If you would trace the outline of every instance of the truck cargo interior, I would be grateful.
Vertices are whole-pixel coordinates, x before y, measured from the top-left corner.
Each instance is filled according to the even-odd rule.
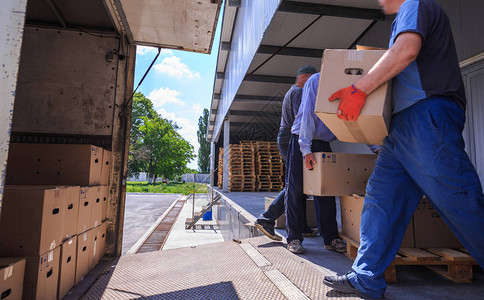
[[[394,16],[384,16],[376,0],[224,0],[2,0],[0,7],[0,35],[2,75],[0,82],[0,299],[360,299],[334,291],[322,284],[325,275],[344,274],[351,266],[359,246],[359,227],[366,184],[375,164],[375,157],[364,143],[331,142],[333,154],[318,153],[318,159],[338,159],[339,165],[323,166],[304,172],[305,190],[309,195],[337,195],[338,225],[347,243],[347,256],[322,249],[321,237],[305,239],[307,253],[301,257],[290,254],[282,244],[270,240],[254,226],[255,220],[272,202],[284,185],[284,164],[276,145],[284,95],[295,81],[296,70],[302,65],[313,65],[320,71],[324,49],[353,49],[359,44],[386,48]],[[205,196],[210,206],[200,205],[201,212],[195,213],[195,193],[178,198],[144,235],[144,244],[157,232],[166,240],[176,222],[183,222],[183,237],[196,234],[198,220],[210,209],[223,242],[142,253],[140,243],[135,253],[123,251],[123,243],[132,105],[134,92],[139,82],[135,82],[136,48],[142,46],[185,51],[203,54],[217,53],[206,138],[210,145],[210,174]],[[386,295],[392,299],[484,299],[484,272],[440,218],[428,200],[423,198],[411,221],[398,256],[385,274],[389,286]],[[463,133],[467,151],[484,185],[484,75],[483,0],[437,0],[449,14],[467,94],[466,126]],[[308,223],[316,227],[312,197],[307,200]],[[277,235],[286,237],[284,215],[276,221]],[[191,219],[177,219],[183,207],[190,206]],[[221,26],[219,49],[214,47],[218,22]],[[167,216],[173,218],[168,229],[162,227]],[[321,179],[328,173],[334,174],[333,181]]]

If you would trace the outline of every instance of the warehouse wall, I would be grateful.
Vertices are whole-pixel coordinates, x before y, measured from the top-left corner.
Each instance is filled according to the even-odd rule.
[[[233,32],[231,44],[231,49],[227,63],[225,76],[223,84],[220,102],[217,110],[217,114],[215,122],[214,137],[220,134],[224,119],[229,109],[233,99],[247,71],[261,41],[264,33],[272,18],[279,4],[280,0],[265,0],[263,1],[241,1],[241,5],[238,11]]]

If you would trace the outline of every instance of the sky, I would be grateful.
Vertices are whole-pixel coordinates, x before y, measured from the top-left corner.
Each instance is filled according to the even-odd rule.
[[[160,55],[149,73],[137,91],[141,92],[152,101],[157,112],[164,118],[174,121],[182,128],[177,131],[195,148],[195,154],[198,154],[199,145],[197,140],[198,120],[205,108],[209,109],[212,97],[216,63],[220,39],[221,19],[220,15],[216,30],[211,55],[176,50],[162,49]],[[135,70],[135,88],[140,80],[156,55],[158,49],[151,47],[138,46],[137,50]],[[198,170],[197,157],[188,164],[189,168]]]

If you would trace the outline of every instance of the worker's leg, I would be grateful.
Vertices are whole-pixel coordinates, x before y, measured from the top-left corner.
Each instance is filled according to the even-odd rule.
[[[375,168],[368,184],[361,217],[360,230],[360,245],[357,256],[352,267],[354,272],[350,273],[348,277],[352,285],[361,292],[372,297],[379,298],[384,294],[386,287],[384,272],[394,259],[397,253],[404,235],[414,211],[422,197],[422,193],[410,177],[400,162],[394,150],[391,134],[385,142],[377,160]]]
[[[280,130],[277,137],[277,143],[279,152],[287,168],[287,158],[288,148],[291,136],[291,135],[290,131],[282,130]]]
[[[275,222],[283,213],[284,215],[285,207],[284,200],[286,191],[285,187],[276,197],[275,199],[264,213],[259,216],[257,220],[259,223],[263,223],[273,227],[275,226]]]
[[[331,245],[333,240],[339,238],[336,217],[336,208],[335,197],[328,197],[314,196],[314,202],[317,221],[318,227],[320,233],[323,238],[325,245]]]
[[[261,224],[271,226],[269,227],[274,227],[276,221],[283,213],[284,215],[285,207],[284,201],[286,189],[284,187],[283,190],[279,193],[266,211],[258,217],[257,221]],[[279,152],[287,169],[287,157],[288,147],[291,135],[290,131],[280,130],[277,137],[277,143]]]
[[[298,136],[296,135],[292,135],[289,145],[288,152],[288,166],[286,174],[286,192],[285,203],[286,205],[285,210],[286,216],[287,242],[289,243],[293,240],[297,239],[301,241],[304,239],[302,235],[305,221],[304,216],[304,204],[305,198],[303,195],[303,188],[302,163],[303,165],[302,154],[299,149]]]
[[[333,240],[339,237],[336,218],[336,206],[335,197],[322,197],[314,196],[314,200],[316,215],[318,226],[320,233],[323,238],[325,245],[330,245]],[[314,140],[312,143],[311,149],[313,153],[318,152],[332,152],[329,142]]]
[[[479,264],[484,268],[484,199],[479,178],[466,152],[462,136],[465,120],[465,112],[450,99],[440,97],[426,100],[415,105],[407,114],[406,130],[408,134],[397,135],[401,145],[405,143],[412,144],[413,148],[397,147],[399,152],[405,153],[403,163],[414,180],[429,198],[436,209],[449,227]],[[415,143],[411,141],[419,141]]]

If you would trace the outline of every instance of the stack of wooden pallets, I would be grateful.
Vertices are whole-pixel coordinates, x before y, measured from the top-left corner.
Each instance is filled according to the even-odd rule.
[[[219,151],[219,156],[217,173],[218,177],[217,184],[219,188],[222,188],[223,186],[223,148],[220,148]]]
[[[256,186],[255,165],[254,159],[255,149],[252,144],[244,143],[239,144],[231,144],[229,147],[229,191],[255,191]]]
[[[280,191],[284,185],[284,164],[276,143],[271,142],[258,141],[254,143],[256,150],[256,180],[257,184],[256,191]]]

